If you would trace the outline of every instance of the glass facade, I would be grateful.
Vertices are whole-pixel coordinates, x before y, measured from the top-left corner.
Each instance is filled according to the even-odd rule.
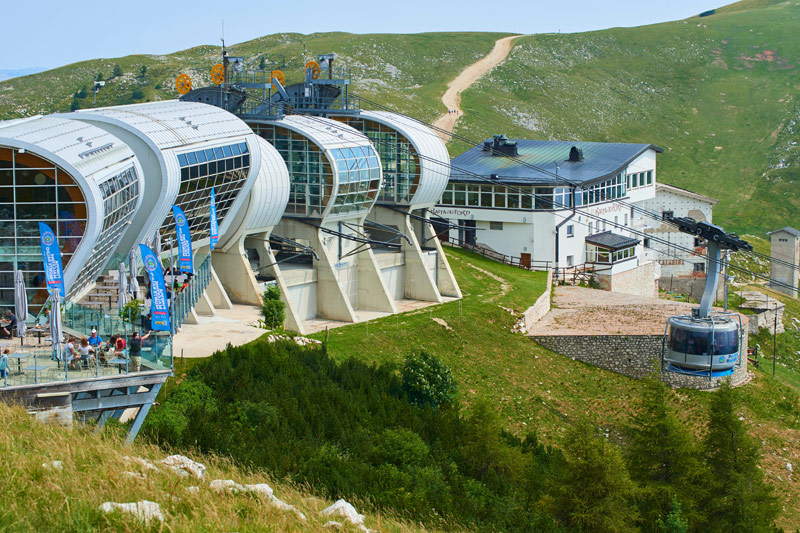
[[[70,175],[50,162],[30,153],[20,153],[16,150],[0,146],[0,307],[13,306],[14,298],[14,269],[19,268],[24,274],[31,314],[37,313],[47,297],[39,238],[38,221],[45,222],[55,231],[64,266],[68,265],[86,230],[87,208],[85,199],[79,187]]]
[[[382,165],[384,182],[377,201],[398,204],[409,204],[419,184],[421,169],[418,153],[407,138],[393,128],[383,124],[356,116],[333,117],[347,124],[365,134],[373,144],[379,154]]]
[[[368,210],[375,199],[380,185],[380,165],[378,157],[373,148],[369,145],[335,149],[331,150],[333,161],[329,160],[322,149],[304,135],[279,126],[264,124],[250,124],[255,132],[274,146],[286,162],[290,176],[290,196],[285,214],[305,217],[312,216],[321,216],[331,200],[334,187],[334,167],[337,171],[339,188],[331,210],[332,216]]]
[[[95,281],[106,265],[128,226],[128,222],[133,218],[140,193],[139,181],[135,168],[131,166],[99,184],[103,200],[104,217],[102,230],[92,251],[90,259],[82,269],[72,287],[70,292],[76,292]],[[117,266],[111,265],[112,269]]]
[[[624,171],[610,179],[588,187],[579,188],[576,192],[576,206],[589,205],[606,201],[625,197],[627,195],[626,180],[626,173]]]
[[[536,187],[524,186],[508,188],[502,185],[477,185],[449,182],[438,205],[508,209],[549,210],[568,208],[572,207],[572,198],[570,189],[562,187]]]
[[[193,242],[210,237],[210,198],[212,187],[215,191],[217,222],[222,224],[239,192],[246,182],[250,167],[250,152],[246,142],[241,142],[178,154],[178,160],[181,170],[181,184],[175,204],[183,210],[188,220]],[[160,229],[165,243],[175,238],[175,226],[171,209]]]
[[[613,251],[588,243],[585,243],[585,250],[586,255],[585,262],[588,263],[606,263],[604,264],[616,263],[631,258],[635,257],[635,247],[624,248],[619,250]]]

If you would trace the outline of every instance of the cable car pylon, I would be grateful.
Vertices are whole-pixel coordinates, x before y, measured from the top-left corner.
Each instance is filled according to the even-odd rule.
[[[740,314],[730,312],[712,313],[712,306],[715,299],[720,273],[721,253],[722,249],[736,251],[740,250],[751,251],[753,246],[732,233],[726,233],[721,227],[705,222],[698,222],[691,218],[683,217],[669,219],[682,232],[694,235],[705,240],[707,244],[707,256],[709,260],[706,283],[699,307],[692,309],[692,315],[671,316],[667,321],[662,348],[662,372],[674,372],[687,375],[706,376],[710,379],[733,374],[735,368],[742,364],[744,347],[742,346],[743,332]]]

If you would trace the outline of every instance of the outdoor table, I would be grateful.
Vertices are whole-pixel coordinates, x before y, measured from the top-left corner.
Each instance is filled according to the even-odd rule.
[[[38,383],[38,371],[42,371],[46,369],[47,367],[43,365],[31,365],[25,367],[24,370],[29,371],[34,371],[35,383]]]
[[[127,359],[123,358],[115,358],[111,360],[106,363],[110,365],[127,365],[128,361]],[[122,370],[121,366],[118,369],[121,374]]]
[[[22,375],[21,360],[30,356],[30,353],[22,352],[16,352],[8,355],[9,359],[17,359],[18,363],[18,375]]]

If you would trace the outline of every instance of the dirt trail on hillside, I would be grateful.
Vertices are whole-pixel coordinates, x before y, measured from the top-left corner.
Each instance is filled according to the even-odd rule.
[[[457,77],[448,84],[448,88],[441,99],[447,109],[457,111],[456,113],[445,112],[433,122],[433,126],[452,132],[457,121],[463,114],[460,107],[461,93],[503,61],[509,54],[514,40],[524,35],[516,35],[499,39],[488,54],[462,71]],[[445,133],[438,132],[443,141],[447,142],[450,136]]]

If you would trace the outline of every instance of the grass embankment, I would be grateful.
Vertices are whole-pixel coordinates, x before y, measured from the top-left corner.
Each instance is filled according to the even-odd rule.
[[[138,442],[131,446],[123,445],[123,433],[110,429],[99,434],[78,423],[70,430],[59,426],[39,423],[19,407],[9,407],[0,401],[0,531],[7,531],[247,531],[281,530],[330,531],[322,526],[328,519],[319,514],[330,502],[307,496],[308,490],[283,482],[277,482],[264,472],[244,469],[223,458],[189,453],[191,458],[207,466],[206,480],[202,481],[192,477],[179,477],[158,462],[171,452]],[[264,499],[251,494],[234,494],[214,491],[207,484],[213,479],[231,479],[242,484],[268,483],[275,490],[275,496],[297,507],[308,519],[302,523],[293,513],[277,510]],[[145,500],[158,503],[165,517],[164,527],[156,520],[147,525],[126,513],[105,514],[97,509],[102,502],[135,502]],[[371,513],[366,520],[367,526],[383,531],[415,531],[414,526]],[[125,456],[147,459],[159,468],[158,473],[125,459]],[[43,464],[61,460],[62,469],[46,468]],[[198,486],[200,491],[190,492],[189,486]],[[143,480],[126,472],[145,475]]]
[[[610,433],[609,438],[625,447],[627,424],[641,397],[644,385],[639,381],[572,360],[544,349],[522,335],[510,332],[515,319],[504,307],[520,312],[532,304],[544,290],[545,275],[499,264],[467,251],[446,248],[448,259],[465,296],[461,302],[452,302],[415,312],[371,321],[368,326],[362,323],[329,331],[328,353],[340,362],[352,356],[365,361],[399,362],[413,349],[423,347],[441,358],[452,370],[458,381],[460,394],[466,405],[473,398],[485,397],[494,401],[511,431],[520,434],[535,430],[543,442],[561,446],[566,430],[583,416]],[[800,464],[800,404],[797,372],[787,367],[779,371],[778,379],[773,379],[764,361],[761,370],[754,372],[753,382],[741,389],[747,400],[742,412],[753,434],[763,441],[763,467],[784,508],[779,524],[790,529],[800,526],[800,481],[787,471],[786,463]],[[671,395],[684,421],[699,436],[703,434],[710,393],[681,389]],[[451,330],[435,322],[433,318],[443,319]]]
[[[456,301],[419,311],[339,328],[329,332],[328,353],[340,362],[352,356],[361,360],[379,362],[401,362],[412,349],[423,348],[441,358],[451,369],[458,382],[461,398],[468,406],[473,398],[488,398],[498,406],[509,427],[519,434],[536,429],[544,442],[557,443],[567,427],[581,415],[587,415],[595,422],[618,436],[641,386],[639,382],[574,361],[541,348],[526,337],[510,331],[516,319],[505,308],[521,313],[545,291],[546,275],[541,272],[530,272],[494,262],[469,252],[447,247],[446,252],[451,266],[465,296],[461,302]],[[448,327],[436,323],[433,318],[442,319]],[[325,335],[321,333],[313,336],[321,340]]]

